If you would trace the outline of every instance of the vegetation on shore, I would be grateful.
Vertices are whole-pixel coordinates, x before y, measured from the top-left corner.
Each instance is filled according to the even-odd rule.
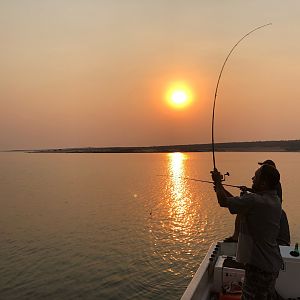
[[[190,145],[177,145],[159,146],[137,147],[105,147],[69,148],[49,149],[26,151],[33,153],[157,153],[180,152],[211,152],[211,144],[192,144]],[[241,142],[219,143],[215,144],[215,151],[224,152],[296,152],[300,151],[300,140],[287,140],[285,141],[265,141],[245,142]]]

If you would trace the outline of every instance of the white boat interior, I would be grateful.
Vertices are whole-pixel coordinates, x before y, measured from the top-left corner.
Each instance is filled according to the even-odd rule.
[[[243,265],[239,264],[235,259],[236,255],[236,243],[230,243],[218,242],[211,245],[206,255],[183,295],[181,300],[207,300],[218,299],[222,300],[237,299],[241,299],[241,292],[244,275]],[[283,267],[276,282],[276,292],[284,299],[300,299],[300,258],[297,243],[296,246],[279,246],[284,263]]]

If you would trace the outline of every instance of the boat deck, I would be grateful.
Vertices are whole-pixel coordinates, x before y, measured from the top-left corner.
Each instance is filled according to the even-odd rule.
[[[241,295],[241,289],[244,276],[243,266],[235,261],[237,243],[230,243],[218,242],[211,245],[206,255],[183,295],[180,300],[207,300],[220,299],[224,300],[235,299],[240,299]],[[294,247],[286,246],[280,246],[281,254],[283,258],[284,264],[283,268],[280,272],[276,284],[276,290],[283,299],[300,299],[300,256],[293,256]]]

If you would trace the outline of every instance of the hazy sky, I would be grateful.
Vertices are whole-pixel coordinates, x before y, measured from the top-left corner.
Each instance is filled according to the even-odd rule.
[[[218,74],[228,52],[238,39],[255,27],[270,22],[274,24],[253,34],[242,43],[230,59],[223,74],[217,99],[215,133],[215,142],[294,139],[299,139],[300,119],[300,1],[278,1],[154,0],[0,0],[0,149],[102,146],[136,146],[203,143],[210,142],[211,113],[214,91]],[[169,85],[177,81],[184,81],[192,91],[194,98],[190,106],[177,111],[166,104],[165,95]]]

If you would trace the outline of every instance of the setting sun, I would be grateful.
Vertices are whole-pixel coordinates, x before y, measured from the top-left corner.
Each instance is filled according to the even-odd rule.
[[[179,90],[180,91],[174,91],[171,97],[172,100],[175,104],[180,105],[186,102],[188,97],[187,98],[187,94],[183,91]]]
[[[181,109],[187,107],[192,101],[192,95],[190,90],[186,84],[184,83],[173,83],[169,88],[166,96],[168,104],[173,108],[177,109]]]

